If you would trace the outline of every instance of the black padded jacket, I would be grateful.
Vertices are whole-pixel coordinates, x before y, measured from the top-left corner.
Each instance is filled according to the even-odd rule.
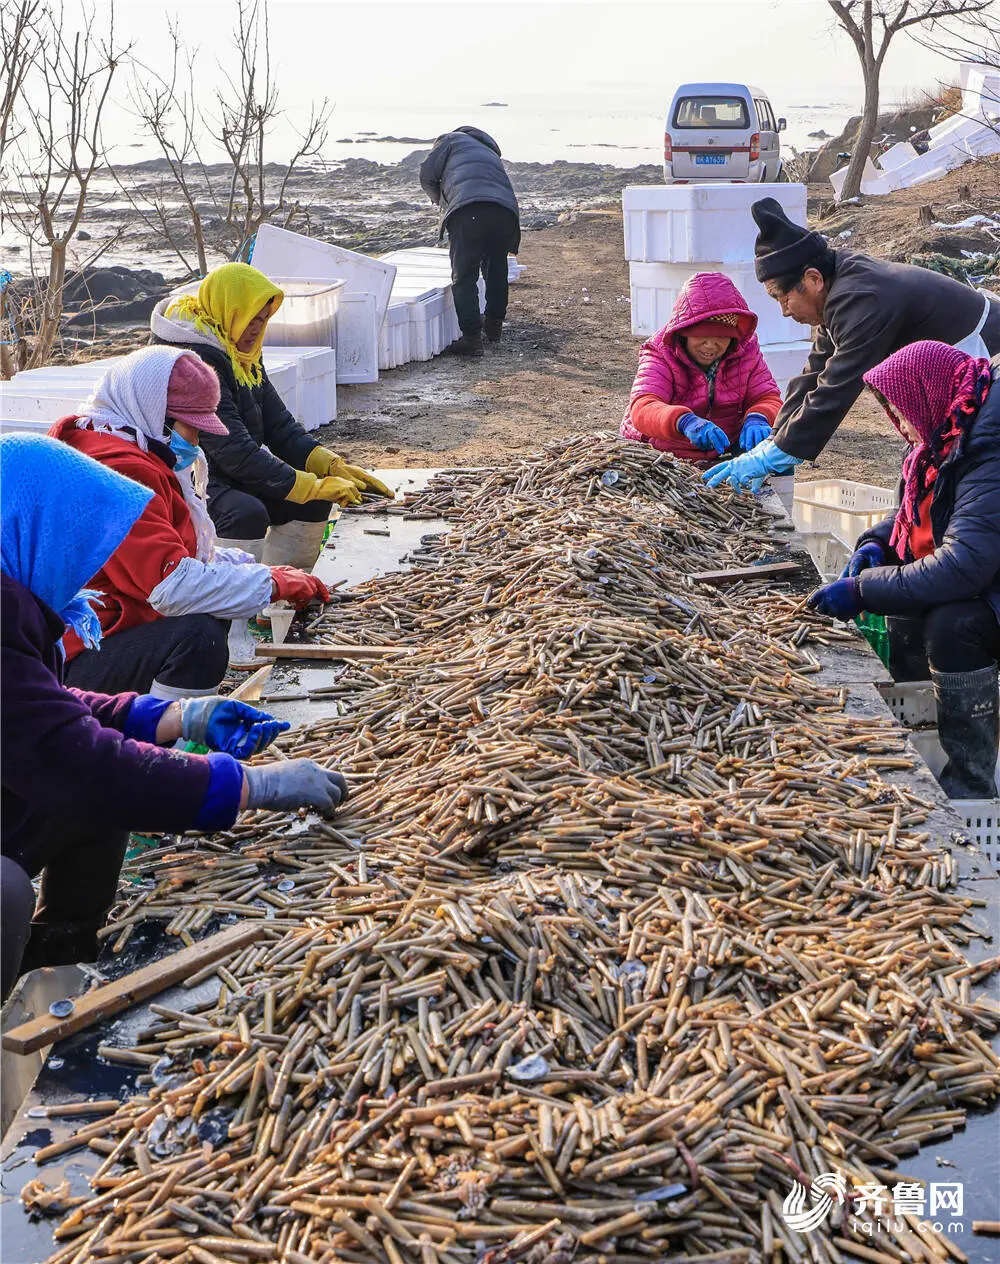
[[[474,203],[489,202],[501,205],[517,216],[519,212],[517,199],[501,158],[498,143],[485,132],[473,127],[462,127],[440,137],[420,167],[419,177],[421,186],[430,199],[441,208],[443,225],[447,224],[448,216],[461,207]]]
[[[1000,619],[1000,363],[994,359],[993,385],[989,396],[963,436],[941,466],[933,490],[930,515],[935,551],[926,557],[906,563],[889,546],[895,517],[894,513],[863,534],[854,547],[876,540],[883,548],[889,564],[863,571],[858,579],[865,610],[880,614],[916,616],[942,604],[980,599],[987,600]]]

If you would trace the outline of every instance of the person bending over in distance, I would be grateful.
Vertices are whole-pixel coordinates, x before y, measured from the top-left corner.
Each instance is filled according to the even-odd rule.
[[[843,576],[812,594],[811,607],[845,621],[865,611],[886,615],[890,644],[890,669],[897,680],[932,679],[940,740],[948,760],[939,781],[952,798],[994,798],[998,743],[998,660],[1000,656],[1000,389],[997,370],[985,358],[975,358],[939,341],[911,343],[865,374],[863,378],[911,449],[903,464],[899,509],[860,537]]]
[[[213,693],[228,666],[228,620],[254,617],[274,598],[302,606],[314,598],[329,600],[325,585],[306,572],[290,567],[261,565],[247,552],[216,547],[214,528],[204,502],[208,468],[199,444],[203,434],[223,436],[227,431],[216,414],[220,390],[216,372],[191,352],[167,346],[149,347],[120,359],[99,382],[81,412],[54,424],[49,434],[148,488],[153,495],[136,523],[88,585],[98,593],[97,609],[103,643],[87,647],[73,628],[64,636],[67,684],[111,694],[128,689],[170,699]]]
[[[642,346],[630,400],[619,430],[623,437],[644,442],[689,461],[704,462],[732,450],[745,451],[766,439],[782,402],[779,390],[763,358],[755,333],[757,318],[733,283],[721,273],[697,273],[684,284],[668,323]]]

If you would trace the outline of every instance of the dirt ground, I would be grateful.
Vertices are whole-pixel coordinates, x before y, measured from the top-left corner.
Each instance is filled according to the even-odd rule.
[[[631,336],[627,264],[624,258],[621,209],[578,213],[556,226],[523,234],[519,259],[529,270],[511,289],[509,320],[502,342],[477,362],[446,356],[383,373],[376,385],[338,387],[338,418],[320,437],[352,461],[369,467],[469,465],[496,460],[505,453],[524,453],[573,430],[618,429],[635,370],[640,340]],[[856,405],[816,464],[800,467],[799,478],[848,478],[890,487],[896,483],[904,448],[880,410],[864,399]]]

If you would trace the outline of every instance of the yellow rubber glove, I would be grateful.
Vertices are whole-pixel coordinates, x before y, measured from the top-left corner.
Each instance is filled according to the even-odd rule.
[[[369,491],[393,499],[394,495],[391,489],[371,474],[360,467],[349,464],[336,454],[325,448],[317,447],[310,454],[305,463],[307,471],[321,477],[334,476],[352,481],[360,491]]]
[[[284,499],[296,504],[303,504],[316,500],[332,501],[344,506],[360,504],[362,498],[359,490],[353,481],[337,477],[318,477],[311,473],[296,471],[294,485]]]

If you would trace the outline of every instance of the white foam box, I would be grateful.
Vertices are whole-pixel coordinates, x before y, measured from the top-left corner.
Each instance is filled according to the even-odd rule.
[[[378,381],[379,361],[379,327],[377,319],[376,295],[369,293],[356,292],[343,294],[337,316],[337,383],[369,383]]]
[[[811,340],[806,339],[776,343],[765,343],[761,345],[761,351],[781,394],[785,395],[791,380],[801,373],[805,365],[812,346]]]
[[[879,165],[882,171],[887,174],[896,171],[905,164],[918,156],[912,144],[908,142],[901,142],[894,145],[879,157]]]
[[[408,305],[405,300],[393,301],[387,310],[386,317],[379,331],[379,369],[384,370],[400,367],[410,361],[410,325]]]
[[[768,295],[764,287],[755,277],[753,262],[728,263],[723,260],[698,264],[630,262],[631,327],[635,336],[649,337],[669,321],[674,306],[686,281],[698,272],[721,272],[731,280],[758,318],[757,337],[761,343],[780,343],[796,341],[811,336],[808,327],[783,316],[779,304]]]
[[[295,366],[296,374],[294,392],[295,406],[292,410],[297,420],[309,431],[336,419],[336,392],[338,353],[331,347],[305,347],[289,346],[274,350],[264,347],[264,361],[273,384],[272,363],[281,364],[290,360]]]
[[[437,289],[432,293],[408,302],[410,326],[410,355],[412,360],[426,361],[441,353],[444,346],[444,289]]]
[[[345,282],[344,293],[371,293],[375,295],[376,317],[379,327],[385,318],[396,270],[393,264],[327,242],[263,223],[258,230],[251,259],[254,266],[270,277],[331,280],[340,278]]]
[[[626,186],[622,193],[625,258],[635,262],[700,263],[711,261],[734,263],[752,260],[758,230],[751,213],[751,204],[765,197],[775,197],[793,222],[804,225],[806,221],[806,187],[800,183],[744,184]]]
[[[425,275],[432,274],[437,284],[446,285],[451,284],[451,266],[449,250],[438,247],[421,247],[391,252],[381,257],[383,261],[395,264],[399,274],[411,275],[418,273]],[[525,265],[519,263],[516,256],[508,255],[508,283],[517,282],[527,269]]]
[[[94,387],[113,361],[107,360],[78,365],[48,366],[40,369],[21,371],[12,380],[0,382],[0,413],[6,420],[45,423],[46,427],[63,417],[75,414],[92,393]]]
[[[860,190],[862,194],[876,196],[885,195],[900,187],[895,178],[897,172],[880,172],[868,157],[863,170]],[[849,168],[849,165],[831,173],[830,182],[836,198],[840,199]]]
[[[265,348],[262,357],[268,378],[284,404],[294,416],[298,416],[297,388],[299,371],[297,361],[283,353],[289,349],[283,348],[279,350]]]

